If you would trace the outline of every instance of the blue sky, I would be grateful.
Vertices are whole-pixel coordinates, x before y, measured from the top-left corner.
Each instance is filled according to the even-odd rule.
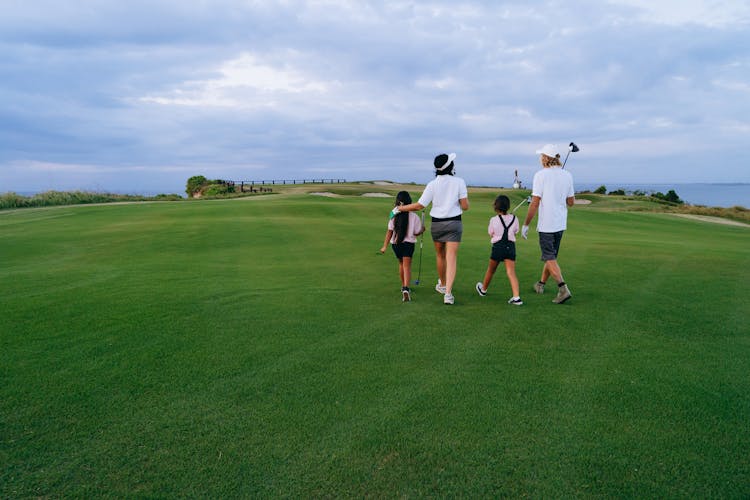
[[[195,175],[236,180],[322,178],[427,182],[432,177],[432,157],[441,152],[457,152],[457,172],[472,185],[510,186],[515,169],[527,184],[539,165],[534,150],[548,141],[565,147],[572,140],[582,148],[567,161],[577,183],[750,182],[746,161],[750,133],[750,2],[671,0],[464,2],[435,1],[267,0],[78,0],[74,2],[0,0],[0,192],[81,189],[138,193],[183,191],[188,177]]]

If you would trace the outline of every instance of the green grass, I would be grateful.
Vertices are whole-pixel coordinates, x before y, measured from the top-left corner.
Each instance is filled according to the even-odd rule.
[[[485,299],[472,290],[485,271],[490,248],[486,229],[495,192],[477,189],[467,212],[453,307],[445,307],[435,290],[434,251],[426,240],[421,285],[414,287],[413,303],[401,304],[396,259],[378,254],[392,200],[351,196],[328,198],[298,194],[238,200],[28,209],[0,213],[0,498],[113,496],[160,497],[697,497],[746,498],[750,493],[750,311],[750,230],[651,213],[577,207],[572,212],[559,259],[574,296],[567,305],[552,305],[552,294],[529,293],[541,267],[536,241],[520,241],[517,266],[525,306],[509,307],[507,278],[499,271]]]

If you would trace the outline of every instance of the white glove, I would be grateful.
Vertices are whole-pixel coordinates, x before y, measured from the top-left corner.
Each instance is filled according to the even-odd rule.
[[[528,239],[528,235],[529,227],[528,225],[523,225],[521,230],[522,236],[524,239]]]
[[[393,219],[392,218],[400,213],[399,207],[394,207],[392,211],[390,213],[389,219]]]

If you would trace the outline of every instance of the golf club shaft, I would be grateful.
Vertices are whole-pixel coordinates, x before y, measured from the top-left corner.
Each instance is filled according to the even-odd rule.
[[[420,235],[420,247],[419,264],[418,277],[415,283],[415,284],[419,284],[421,280],[422,260],[423,240],[424,236],[424,232]],[[422,223],[423,229],[424,230],[424,211],[423,209],[421,216]]]
[[[525,198],[525,199],[520,202],[522,203],[520,203],[513,209],[511,213],[515,213],[517,210],[519,208],[525,203],[528,201],[528,198]]]

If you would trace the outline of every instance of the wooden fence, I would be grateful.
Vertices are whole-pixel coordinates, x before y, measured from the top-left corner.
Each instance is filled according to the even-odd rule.
[[[273,190],[265,186],[280,185],[309,184],[333,184],[346,183],[346,179],[282,179],[280,180],[248,180],[226,181],[225,182],[230,185],[239,186],[241,192],[249,191],[252,192],[258,191],[263,192]]]
[[[348,182],[344,179],[294,179],[290,180],[255,180],[233,181],[227,181],[236,184],[265,185],[274,185],[297,184],[331,184],[344,183]]]

